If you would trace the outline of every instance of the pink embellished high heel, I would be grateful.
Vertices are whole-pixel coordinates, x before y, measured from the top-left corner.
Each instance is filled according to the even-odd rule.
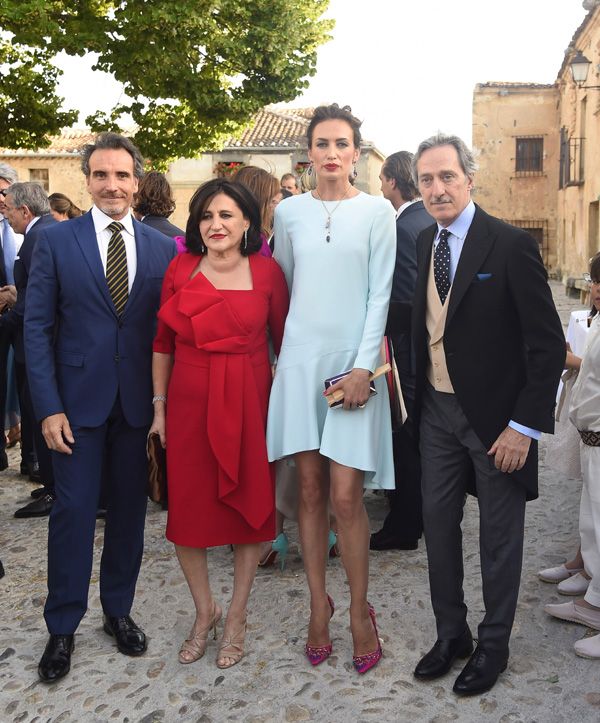
[[[305,646],[305,654],[312,666],[317,666],[326,660],[332,653],[332,642],[324,646],[312,646],[307,643]],[[330,620],[333,616],[335,609],[334,603],[331,597],[327,595],[328,602],[331,609]]]
[[[358,656],[353,656],[353,663],[356,670],[359,674],[364,674],[378,663],[382,656],[382,648],[377,628],[375,611],[372,605],[368,602],[369,613],[377,638],[377,649],[373,652]]]

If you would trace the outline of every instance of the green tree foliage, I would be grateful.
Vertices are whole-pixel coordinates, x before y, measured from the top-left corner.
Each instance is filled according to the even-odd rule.
[[[192,157],[203,150],[214,149],[246,125],[253,114],[266,104],[292,100],[308,83],[307,78],[316,72],[316,48],[328,39],[331,21],[321,19],[329,0],[74,0],[0,0],[0,24],[5,41],[0,43],[0,63],[8,66],[0,92],[0,114],[4,131],[2,144],[30,148],[44,145],[44,136],[74,122],[74,114],[60,111],[61,100],[54,92],[59,71],[50,62],[61,50],[74,57],[96,52],[98,59],[94,68],[111,74],[124,85],[125,97],[107,113],[97,112],[85,120],[95,130],[118,129],[125,116],[130,116],[138,128],[134,141],[157,164],[179,156]]]

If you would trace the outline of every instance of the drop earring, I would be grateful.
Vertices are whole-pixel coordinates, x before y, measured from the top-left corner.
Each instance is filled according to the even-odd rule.
[[[247,229],[244,230],[244,235],[243,250],[244,252],[247,251]]]
[[[313,166],[312,161],[308,167],[306,172],[308,176],[312,176],[313,174]]]
[[[354,179],[356,179],[358,175],[357,169],[356,167],[356,163],[354,163],[353,166],[352,175]]]

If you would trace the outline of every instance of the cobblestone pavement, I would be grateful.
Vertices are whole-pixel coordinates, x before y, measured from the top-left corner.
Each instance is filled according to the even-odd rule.
[[[343,721],[600,721],[600,662],[581,659],[572,652],[573,642],[593,631],[551,619],[542,612],[543,603],[561,600],[554,586],[537,581],[536,570],[562,562],[576,549],[579,483],[564,480],[541,464],[541,499],[528,505],[525,553],[520,600],[513,633],[509,666],[493,690],[479,698],[459,699],[450,691],[459,666],[447,677],[424,685],[411,676],[415,663],[434,641],[434,627],[428,592],[426,557],[423,544],[414,552],[372,553],[370,598],[377,611],[385,656],[377,668],[360,678],[351,667],[352,648],[348,624],[348,593],[340,560],[330,562],[328,586],[337,606],[331,626],[335,655],[315,670],[302,657],[308,617],[308,596],[298,549],[296,526],[289,525],[294,548],[285,569],[259,570],[251,601],[247,653],[240,664],[228,671],[219,671],[214,664],[216,645],[211,641],[205,658],[187,667],[177,663],[177,648],[193,623],[191,599],[170,545],[164,538],[165,513],[153,504],[148,510],[146,548],[133,613],[150,638],[147,655],[136,660],[122,656],[102,629],[97,580],[99,554],[95,561],[88,612],[77,633],[71,674],[53,687],[38,683],[36,668],[47,637],[42,615],[45,592],[46,520],[15,520],[13,511],[28,500],[32,486],[17,476],[17,453],[11,452],[11,468],[0,476],[0,555],[8,573],[0,583],[0,722],[66,721],[188,721],[192,722]],[[471,627],[475,630],[483,609],[480,591],[476,503],[469,499],[464,515],[465,587]],[[210,551],[211,580],[217,600],[227,603],[232,587],[232,555],[226,547]],[[385,512],[384,498],[369,493],[366,499],[373,529],[378,529]],[[561,285],[553,283],[553,290],[563,321],[577,304],[565,297]],[[104,524],[97,523],[96,549],[100,552]]]

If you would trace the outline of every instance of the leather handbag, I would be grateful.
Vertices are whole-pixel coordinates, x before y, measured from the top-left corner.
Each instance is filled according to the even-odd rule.
[[[147,443],[148,471],[148,497],[153,501],[157,503],[165,503],[167,500],[167,481],[166,450],[162,447],[159,434],[155,432],[147,436]]]

